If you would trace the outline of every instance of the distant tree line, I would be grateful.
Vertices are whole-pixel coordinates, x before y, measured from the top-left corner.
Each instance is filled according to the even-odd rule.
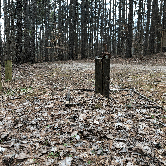
[[[38,62],[60,60],[75,59],[79,58],[84,59],[89,58],[93,58],[97,55],[100,55],[104,49],[103,44],[107,44],[108,52],[115,55],[120,55],[129,58],[136,54],[147,56],[150,54],[158,53],[161,49],[161,35],[162,29],[166,29],[166,0],[111,0],[108,4],[106,0],[51,0],[3,0],[3,4],[0,17],[4,16],[4,33],[2,30],[2,24],[0,28],[0,48],[1,60],[12,59],[13,62],[18,63],[32,62],[33,63]]]

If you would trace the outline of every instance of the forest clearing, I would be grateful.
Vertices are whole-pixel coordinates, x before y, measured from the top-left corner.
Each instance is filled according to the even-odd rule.
[[[161,166],[166,165],[166,53],[166,0],[41,0],[0,0],[0,91],[0,166],[84,166],[88,165],[99,166]]]
[[[4,81],[4,72],[2,72],[2,94],[0,98],[0,103],[1,107],[0,114],[0,165],[22,165],[33,166],[37,165],[64,166],[102,165],[107,166],[124,165],[128,166],[135,165],[153,165],[157,166],[166,165],[166,102],[166,75],[165,56],[160,57],[159,56],[148,59],[140,60],[134,59],[112,58],[110,68],[110,94],[108,99],[99,94],[94,94],[95,70],[94,60],[88,60],[47,62],[34,64],[13,65],[13,76],[11,82]],[[67,104],[67,94],[70,99]]]

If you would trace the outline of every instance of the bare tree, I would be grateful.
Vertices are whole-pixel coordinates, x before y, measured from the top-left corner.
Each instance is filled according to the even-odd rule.
[[[132,31],[133,27],[133,0],[129,0],[129,8],[128,23],[127,37],[127,41],[126,45],[127,43],[126,54],[126,58],[131,58],[132,56],[132,47],[133,33],[133,29]]]
[[[149,34],[150,19],[151,4],[151,0],[147,0],[147,19],[146,23],[145,36],[145,40],[144,44],[143,53],[144,56],[147,55],[148,48]]]
[[[2,64],[2,55],[3,57],[2,50],[2,42],[1,29],[1,23],[0,26],[0,64]],[[0,20],[1,18],[1,0],[0,1]],[[1,81],[1,80],[0,79],[0,81]]]
[[[15,62],[18,63],[22,62],[23,60],[21,56],[22,56],[22,0],[17,0],[16,5],[16,11],[17,21],[16,25],[17,29],[16,36],[16,57]]]
[[[77,10],[78,0],[71,0],[70,3],[70,7],[69,16],[70,20],[69,27],[69,59],[74,59],[76,58],[78,53],[77,48],[78,47],[77,40],[78,37],[77,34],[76,26],[78,17],[77,14]]]
[[[159,34],[158,29],[160,24],[159,13],[158,4],[158,0],[153,0],[152,7],[152,14],[151,19],[150,34],[150,42],[149,40],[150,48],[150,52],[152,53],[156,53],[157,51],[157,47],[155,45],[156,42],[159,42],[157,41],[156,40],[157,37],[157,40],[160,40],[158,36],[159,36],[158,32]]]
[[[87,8],[88,2],[87,4],[88,0],[82,0],[81,7],[81,58],[83,59],[87,58],[87,53],[86,55],[87,51],[87,18],[88,20],[87,15],[87,10],[88,6]]]

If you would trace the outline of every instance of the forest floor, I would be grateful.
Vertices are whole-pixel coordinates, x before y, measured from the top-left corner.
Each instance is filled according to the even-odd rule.
[[[30,64],[24,64],[17,66],[13,65],[13,80],[10,82],[4,82],[4,68],[2,74],[3,91],[0,100],[0,165],[20,165],[34,166],[37,165],[44,166],[48,165],[61,166],[82,166],[87,165],[102,166],[130,166],[134,165],[143,166],[161,166],[166,165],[166,64],[165,66],[166,59],[163,53],[151,57],[140,60],[133,58],[129,59],[117,58],[111,58],[110,73],[110,97],[107,99],[101,95],[94,93],[95,80],[95,65],[93,60],[82,61],[84,60],[62,62]],[[66,98],[70,94],[70,104],[67,103]]]

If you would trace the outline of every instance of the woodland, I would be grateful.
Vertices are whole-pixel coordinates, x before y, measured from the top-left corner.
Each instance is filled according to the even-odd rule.
[[[2,60],[11,59],[14,63],[37,62],[45,62],[57,60],[80,59],[94,58],[97,55],[102,53],[103,49],[103,44],[107,44],[108,48],[108,52],[114,55],[119,55],[130,58],[134,55],[141,56],[148,56],[149,54],[160,53],[162,45],[161,40],[162,32],[166,27],[166,1],[162,0],[81,0],[16,0],[1,0],[1,20],[3,20],[3,24],[0,29],[1,36],[0,43],[0,52]]]
[[[166,166],[166,51],[163,42],[163,34],[166,28],[166,0],[160,0],[81,0],[12,0],[1,0],[0,55],[1,60],[0,79],[0,166],[125,166]],[[96,65],[96,58],[104,54],[110,55],[110,77],[108,90],[110,95],[107,97],[95,91],[96,79],[99,73],[95,73]]]

